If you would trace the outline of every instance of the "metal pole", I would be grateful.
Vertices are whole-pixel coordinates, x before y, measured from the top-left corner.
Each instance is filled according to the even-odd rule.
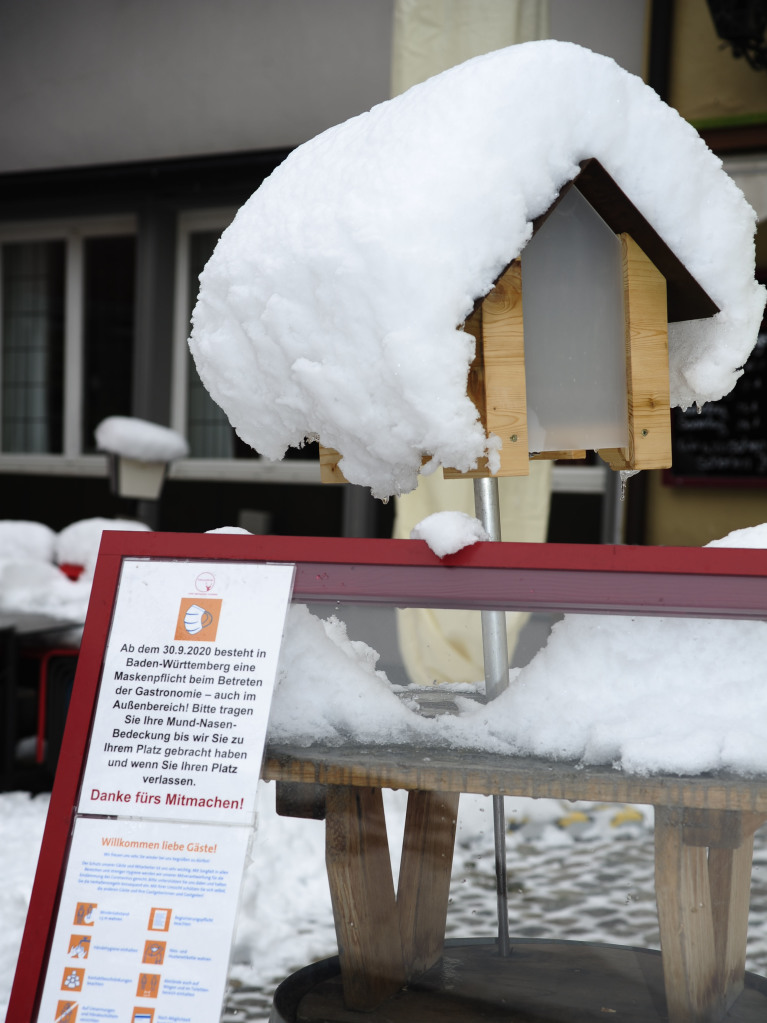
[[[481,615],[485,682],[485,690],[488,698],[493,699],[508,686],[508,650],[505,611],[482,611]],[[502,957],[508,956],[510,951],[508,917],[508,886],[507,881],[504,796],[493,796],[493,817],[495,852],[499,951]],[[497,478],[492,477],[474,479],[474,498],[476,515],[493,541],[501,541],[500,516],[500,507]]]

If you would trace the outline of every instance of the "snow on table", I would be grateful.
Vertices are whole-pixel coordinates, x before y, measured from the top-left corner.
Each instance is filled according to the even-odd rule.
[[[345,624],[334,616],[323,622],[298,604],[289,611],[269,729],[270,741],[291,745],[398,744],[538,757],[594,765],[610,765],[632,774],[698,775],[710,771],[729,771],[745,777],[767,775],[767,687],[764,683],[764,652],[767,647],[767,621],[570,614],[554,625],[547,643],[524,668],[511,669],[509,687],[487,705],[475,698],[483,686],[441,687],[453,697],[459,713],[425,717],[419,713],[418,690],[390,684],[385,674],[377,669],[378,655],[371,647],[348,636]],[[767,547],[767,524],[734,532],[713,546]]]

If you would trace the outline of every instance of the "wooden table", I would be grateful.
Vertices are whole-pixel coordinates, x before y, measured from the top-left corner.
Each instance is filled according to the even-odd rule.
[[[269,747],[263,777],[278,782],[278,812],[326,819],[326,860],[339,948],[340,981],[328,980],[302,1002],[301,1020],[377,1020],[477,1019],[587,1021],[613,1013],[621,1021],[700,1023],[734,1020],[750,1023],[767,1020],[767,982],[744,972],[754,831],[767,820],[767,783],[721,774],[697,777],[631,776],[607,767],[581,768],[577,765],[456,750],[370,747],[308,748]],[[464,966],[456,965],[466,989],[446,992],[440,973],[458,802],[460,792],[653,805],[655,809],[655,874],[662,954],[573,943],[516,942],[506,966],[473,949],[463,950]],[[381,788],[407,789],[409,795],[398,890],[394,891]],[[578,1004],[572,983],[567,986],[567,1001],[551,1016],[551,978],[580,975],[591,970],[600,972],[583,989],[584,1004]],[[615,1010],[609,999],[626,996],[629,972],[646,991]],[[539,1015],[531,1014],[530,978],[540,978]],[[478,996],[504,999],[501,1008],[475,1001]],[[437,1006],[424,1002],[424,989],[440,1000]],[[602,1004],[588,1011],[596,989]],[[518,971],[518,1004],[511,977]],[[450,1016],[445,1005],[461,1006]]]

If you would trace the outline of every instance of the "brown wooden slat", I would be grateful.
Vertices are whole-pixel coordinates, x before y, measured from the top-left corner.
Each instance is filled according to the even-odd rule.
[[[269,746],[262,775],[268,780],[279,779],[337,785],[377,786],[394,788],[509,795],[682,807],[767,813],[767,780],[750,780],[734,775],[692,776],[656,775],[645,777],[626,774],[608,767],[582,767],[577,764],[459,750],[419,747],[348,747],[336,748]]]
[[[444,940],[459,797],[459,793],[447,793],[416,791],[409,794],[397,896],[403,952],[407,980],[417,977],[436,963],[442,954]]]
[[[718,970],[718,987],[722,994],[724,1006],[729,1010],[743,989],[748,927],[748,919],[754,838],[752,833],[737,849],[709,848],[708,866],[712,903],[716,959]]]
[[[656,809],[655,824],[655,883],[666,994],[670,1023],[717,1023],[724,1015],[723,994],[717,984],[720,974],[717,964],[707,850],[703,847],[685,845],[683,838],[683,812],[675,808],[661,807]]]
[[[378,788],[329,787],[326,800],[326,863],[343,979],[344,1001],[349,1008],[365,1011],[377,1006],[401,987],[405,979],[394,889],[381,793]]]

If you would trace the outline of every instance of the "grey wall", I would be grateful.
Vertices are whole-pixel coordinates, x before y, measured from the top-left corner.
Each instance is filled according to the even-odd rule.
[[[625,69],[642,77],[644,71],[646,19],[648,14],[649,0],[550,0],[550,36],[556,39],[575,42],[613,58]]]
[[[393,0],[0,0],[0,172],[74,166],[293,146],[388,97]]]

